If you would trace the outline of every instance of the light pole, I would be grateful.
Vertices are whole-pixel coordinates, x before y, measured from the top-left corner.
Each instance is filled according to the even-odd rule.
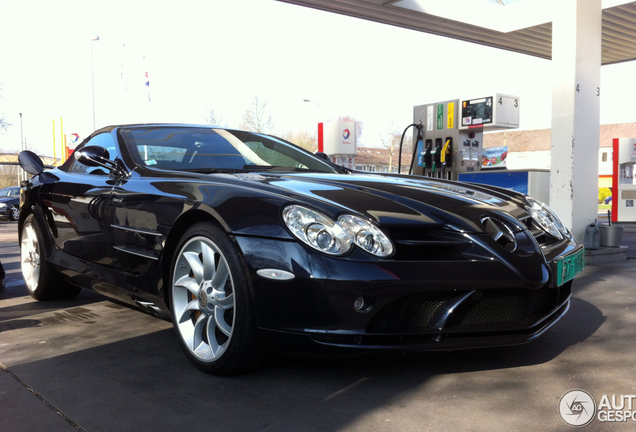
[[[91,40],[91,73],[92,95],[92,107],[93,123],[93,127],[94,131],[96,129],[95,114],[95,108],[94,75],[94,63],[93,44],[95,41],[99,41],[99,36],[95,36],[97,37]]]
[[[318,107],[323,108],[322,105],[319,104],[308,99],[303,99],[303,102],[310,103],[311,103],[318,106]]]
[[[23,127],[23,118],[22,113],[19,113],[20,118],[20,122],[21,142],[21,151],[24,151]],[[18,164],[18,185],[20,185],[23,176],[23,172],[20,166]]]

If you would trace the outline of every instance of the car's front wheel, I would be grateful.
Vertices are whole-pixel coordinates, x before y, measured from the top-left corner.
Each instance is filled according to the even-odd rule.
[[[34,218],[32,213],[26,219],[22,228],[20,249],[22,274],[29,293],[35,300],[44,300],[68,298],[75,297],[81,290],[81,288],[70,285],[60,280],[59,275],[51,270],[47,261],[46,251],[43,242],[43,237],[39,227]]]
[[[247,277],[240,258],[228,235],[215,224],[206,222],[194,225],[185,232],[178,245],[172,263],[170,289],[172,320],[181,345],[188,359],[198,367],[206,372],[218,375],[229,375],[247,370],[256,363],[263,351],[257,333]]]

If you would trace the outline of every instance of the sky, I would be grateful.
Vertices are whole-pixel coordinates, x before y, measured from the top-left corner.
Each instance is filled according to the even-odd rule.
[[[59,146],[62,121],[64,134],[77,133],[82,139],[93,132],[93,89],[95,106],[95,128],[122,123],[159,122],[206,123],[210,108],[230,127],[238,127],[242,115],[256,97],[265,102],[275,124],[273,133],[281,135],[291,131],[315,132],[317,122],[350,116],[364,123],[359,146],[380,146],[380,138],[393,130],[402,130],[413,121],[413,106],[459,98],[474,98],[496,93],[518,95],[521,101],[521,129],[549,129],[551,117],[551,61],[270,0],[140,1],[0,1],[0,115],[13,126],[0,135],[0,149],[7,151],[20,149],[20,112],[22,116],[22,133],[28,147],[44,155],[53,155],[53,136]],[[601,68],[601,124],[636,122],[632,101],[636,99],[636,61]],[[147,72],[150,86],[145,86]]]

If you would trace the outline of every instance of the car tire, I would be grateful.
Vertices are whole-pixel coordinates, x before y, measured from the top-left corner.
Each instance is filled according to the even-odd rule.
[[[248,278],[240,256],[227,233],[212,222],[203,222],[194,225],[185,232],[177,245],[170,270],[170,301],[173,323],[181,346],[189,360],[201,370],[214,375],[231,375],[246,371],[254,366],[262,355],[263,349],[257,333],[254,310],[249,288]]]
[[[51,270],[50,265],[47,261],[46,250],[43,243],[43,237],[40,229],[32,213],[26,219],[23,225],[20,245],[21,265],[22,274],[29,294],[35,299],[40,301],[45,300],[73,298],[79,294],[81,288],[70,285],[61,280],[59,275]]]
[[[9,216],[8,216],[10,221],[18,221],[20,213],[20,211],[19,207],[15,206],[11,208],[9,212]]]

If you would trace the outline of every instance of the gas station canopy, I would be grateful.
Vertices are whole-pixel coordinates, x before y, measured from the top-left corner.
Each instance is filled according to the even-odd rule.
[[[548,59],[552,59],[552,15],[558,4],[552,0],[456,0],[452,1],[444,0],[279,0],[281,1],[423,32]],[[636,2],[616,0],[604,0],[602,15],[602,54],[601,61],[603,65],[628,61],[636,59]]]

